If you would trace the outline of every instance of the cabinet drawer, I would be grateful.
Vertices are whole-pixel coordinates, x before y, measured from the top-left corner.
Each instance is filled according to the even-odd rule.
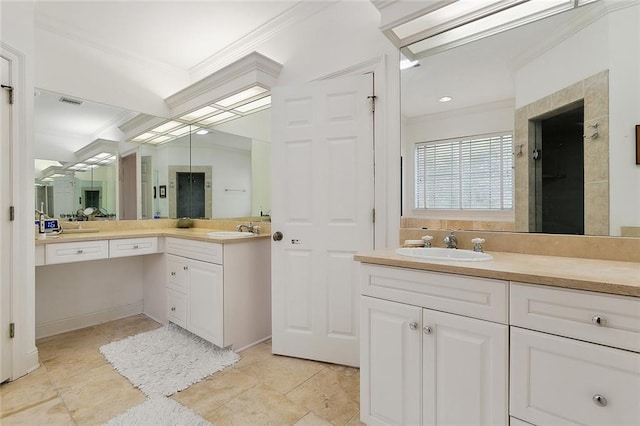
[[[118,257],[141,255],[157,253],[158,251],[158,241],[157,237],[150,237],[146,238],[139,238],[125,239],[109,240],[109,256],[113,258]]]
[[[636,425],[640,423],[640,354],[523,329],[511,327],[511,361],[510,414],[533,424]]]
[[[186,329],[187,307],[187,301],[186,296],[175,291],[171,289],[167,289],[167,316],[168,320]]]
[[[102,259],[108,258],[109,248],[107,239],[98,241],[76,242],[47,244],[45,256],[46,264],[56,264]]]
[[[223,264],[223,257],[222,244],[218,243],[207,242],[173,238],[166,238],[166,251],[168,254],[172,254],[189,258],[206,262],[219,264]]]
[[[171,288],[176,291],[186,295],[187,294],[188,272],[187,259],[172,255],[167,255],[166,262],[167,268],[166,272],[167,278],[167,287]]]
[[[475,278],[464,276],[398,268],[363,265],[361,272],[361,294],[367,295],[437,310],[503,323],[508,323],[508,282],[498,280],[482,278]]]
[[[611,295],[574,290],[551,288],[542,286],[512,283],[510,297],[510,321],[512,325],[551,333],[640,352],[640,298]]]

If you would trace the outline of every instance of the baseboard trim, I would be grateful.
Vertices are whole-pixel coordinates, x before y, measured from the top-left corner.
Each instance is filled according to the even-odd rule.
[[[87,327],[122,318],[143,313],[143,300],[122,306],[114,307],[104,310],[48,322],[46,323],[36,324],[35,335],[36,339],[50,336]]]

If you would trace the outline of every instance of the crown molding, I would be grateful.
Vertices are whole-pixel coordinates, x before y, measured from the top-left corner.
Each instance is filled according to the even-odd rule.
[[[263,44],[274,37],[282,31],[294,24],[310,17],[329,7],[338,2],[337,0],[328,0],[326,1],[300,1],[280,14],[265,23],[189,69],[189,74],[192,80],[198,80],[239,59],[249,54],[257,49]]]
[[[209,95],[205,103],[210,103],[214,101],[218,98],[232,94],[228,89],[215,93],[216,89],[235,81],[239,81],[244,77],[249,76],[250,83],[237,87],[236,90],[241,90],[256,83],[263,85],[270,89],[276,82],[282,67],[282,65],[259,53],[254,52],[246,56],[206,77],[165,99],[166,104],[172,109],[172,115],[176,115],[173,110],[208,93]],[[255,77],[250,75],[255,73]]]
[[[510,108],[515,110],[515,98],[510,98],[508,99],[500,100],[492,102],[442,112],[422,115],[413,117],[407,117],[403,115],[402,117],[406,122],[409,125],[426,122],[440,121],[465,115],[480,113],[484,113],[488,111]]]
[[[136,136],[164,123],[168,119],[141,113],[118,127],[124,134],[125,141],[132,137]]]

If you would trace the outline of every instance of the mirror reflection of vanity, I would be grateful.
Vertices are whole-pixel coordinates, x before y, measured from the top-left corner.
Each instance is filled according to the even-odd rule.
[[[446,49],[431,48],[420,41],[401,49],[403,56],[417,63],[401,72],[403,183],[403,220],[411,219],[412,227],[494,230],[624,236],[624,227],[640,227],[640,168],[634,163],[635,141],[634,128],[640,113],[638,98],[640,87],[639,5],[626,2],[599,1],[594,3],[479,40]],[[416,185],[416,144],[495,134],[505,132],[513,134],[514,208],[501,210],[415,209]],[[546,121],[566,113],[577,130],[579,153],[556,153],[551,141],[544,141]],[[579,216],[583,223],[583,232],[551,230],[542,217],[567,218],[578,203],[583,202]],[[577,165],[580,170],[576,187],[565,187],[571,173],[560,167]],[[444,95],[453,98],[448,102],[438,102]],[[578,109],[579,116],[567,114]],[[549,196],[555,188],[565,188]],[[570,144],[563,139],[556,144]]]
[[[118,204],[122,202],[122,188],[133,188],[134,200],[140,192],[140,211],[130,218],[176,218],[181,217],[206,218],[267,217],[270,210],[270,157],[269,130],[270,110],[266,109],[238,119],[219,124],[204,134],[189,133],[163,144],[130,144],[122,142],[124,134],[119,127],[139,114],[133,112],[40,89],[36,98],[36,146],[37,158],[35,162],[36,189],[36,210],[43,206],[47,216],[65,219],[77,219],[77,213],[88,207],[95,207],[96,211],[89,220],[122,218]],[[127,156],[133,153],[133,173],[126,175],[122,160],[93,166],[83,170],[72,170],[73,165],[87,157],[85,153],[96,136],[107,138],[114,144],[110,152],[116,154],[123,145]],[[81,105],[66,103],[58,105],[60,99],[77,100]],[[129,181],[120,183],[118,177]]]

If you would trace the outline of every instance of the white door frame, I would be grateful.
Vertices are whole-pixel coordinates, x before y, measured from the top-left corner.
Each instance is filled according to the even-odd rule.
[[[12,223],[12,234],[10,243],[11,253],[1,253],[2,256],[11,255],[11,295],[12,321],[15,325],[15,337],[12,343],[12,381],[38,367],[38,353],[35,343],[35,266],[34,211],[33,122],[34,89],[33,80],[33,72],[26,68],[26,55],[3,42],[0,42],[0,55],[9,60],[14,99],[12,118],[11,162],[14,166],[11,185],[12,200],[10,204],[15,207],[15,219]]]

